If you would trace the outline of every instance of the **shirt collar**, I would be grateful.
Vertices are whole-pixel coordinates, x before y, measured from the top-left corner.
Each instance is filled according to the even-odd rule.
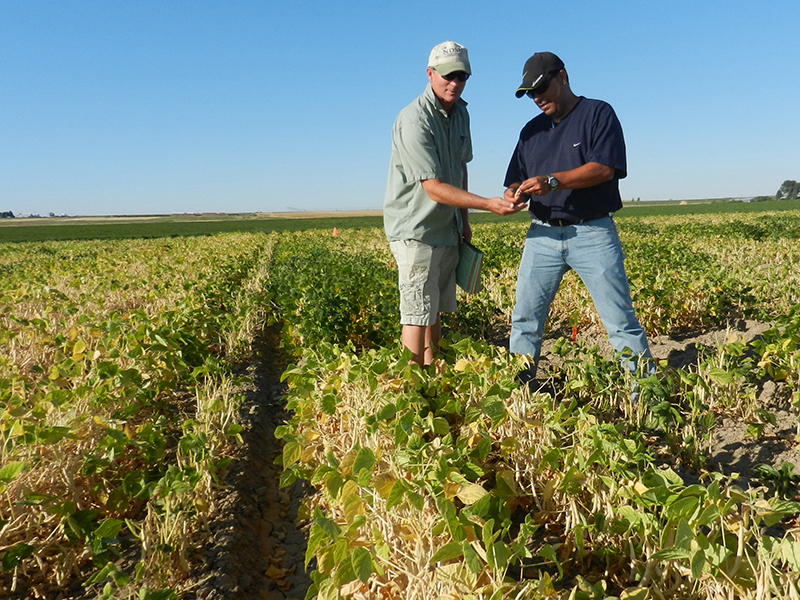
[[[426,99],[430,102],[439,113],[446,117],[450,115],[443,109],[438,99],[433,92],[432,87],[430,83],[428,83],[425,90],[424,95]],[[461,98],[459,98],[454,108],[459,106],[466,107],[468,103]]]

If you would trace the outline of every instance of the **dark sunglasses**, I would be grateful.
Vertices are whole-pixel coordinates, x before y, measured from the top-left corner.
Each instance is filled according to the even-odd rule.
[[[557,75],[557,73],[549,75],[547,79],[535,88],[534,89],[530,89],[525,92],[528,97],[533,99],[535,95],[540,95],[546,91],[549,87],[552,81]]]
[[[458,72],[453,72],[446,75],[440,75],[445,79],[452,82],[457,79],[460,82],[466,82],[470,76],[470,75],[465,72],[461,71],[456,71]]]

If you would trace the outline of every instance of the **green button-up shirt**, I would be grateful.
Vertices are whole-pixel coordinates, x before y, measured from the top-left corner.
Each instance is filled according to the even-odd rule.
[[[461,233],[460,209],[433,201],[422,187],[422,180],[436,179],[458,188],[463,189],[465,164],[472,160],[472,148],[467,103],[459,99],[449,114],[442,108],[429,83],[424,93],[400,112],[393,126],[391,159],[383,209],[385,231],[388,241],[415,240],[436,246],[458,246]]]

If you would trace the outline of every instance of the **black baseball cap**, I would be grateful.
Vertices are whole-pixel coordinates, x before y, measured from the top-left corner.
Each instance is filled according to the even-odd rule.
[[[556,55],[549,52],[537,52],[526,61],[523,71],[523,78],[522,83],[516,91],[516,98],[522,97],[527,91],[535,88],[547,78],[551,74],[556,73],[564,68],[564,63]]]

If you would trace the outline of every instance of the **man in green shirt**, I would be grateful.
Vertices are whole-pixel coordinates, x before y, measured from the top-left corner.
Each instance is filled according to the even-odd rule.
[[[455,271],[458,261],[458,246],[462,238],[470,242],[472,235],[468,220],[468,208],[483,209],[502,215],[512,214],[526,207],[525,201],[511,202],[501,197],[485,198],[468,192],[466,163],[473,159],[468,111],[461,95],[471,72],[467,49],[451,40],[435,46],[430,54],[426,71],[429,83],[425,92],[400,112],[392,129],[392,151],[384,205],[384,226],[398,269],[403,346],[411,350],[414,362],[421,366],[430,364],[440,338],[440,312],[456,311]]]

